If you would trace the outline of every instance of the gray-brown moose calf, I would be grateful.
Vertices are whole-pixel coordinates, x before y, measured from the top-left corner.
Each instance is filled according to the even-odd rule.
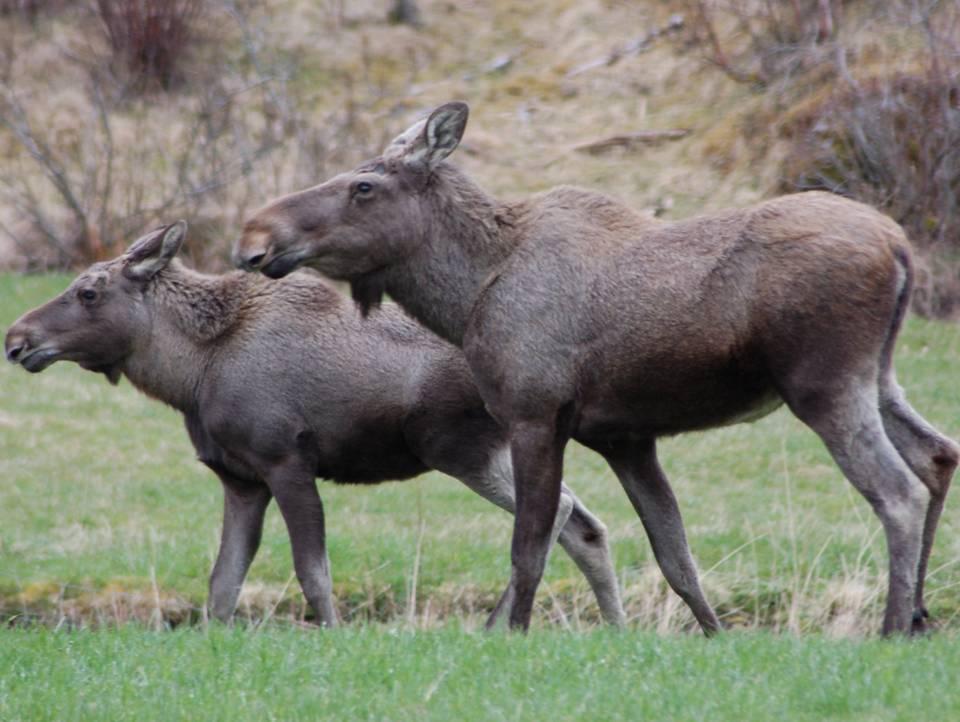
[[[304,593],[323,625],[336,624],[325,538],[324,514],[314,477],[361,484],[409,478],[433,468],[456,477],[481,496],[511,512],[515,505],[506,433],[486,412],[460,351],[422,328],[395,307],[385,308],[364,324],[354,305],[317,276],[298,274],[280,283],[238,272],[216,277],[193,272],[175,260],[187,227],[183,222],[147,234],[118,259],[90,267],[58,297],[21,317],[8,331],[5,342],[7,359],[37,373],[57,360],[71,360],[116,382],[123,374],[139,389],[181,411],[200,460],[222,480],[225,502],[220,552],[210,579],[210,611],[222,620],[232,616],[244,577],[257,550],[266,506],[275,497],[288,528],[296,572]],[[565,488],[554,535],[590,581],[605,619],[615,625],[624,621],[604,526]]]

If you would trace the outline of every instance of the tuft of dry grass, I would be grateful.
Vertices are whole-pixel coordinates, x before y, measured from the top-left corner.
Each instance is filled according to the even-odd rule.
[[[793,580],[759,595],[759,578],[742,575],[705,575],[704,588],[725,626],[734,631],[765,630],[794,635],[821,633],[834,638],[862,638],[874,634],[881,620],[886,578],[867,567],[844,569],[839,577],[813,571],[801,580]],[[164,628],[210,623],[204,607],[169,588],[130,589],[121,579],[100,587],[35,581],[1,603],[7,626],[39,625],[57,628],[109,628],[134,623],[147,627]],[[493,590],[472,585],[442,585],[424,594],[413,604],[389,585],[370,584],[359,590],[352,583],[335,585],[339,615],[345,623],[399,624],[415,630],[439,629],[454,620],[465,629],[481,630],[498,597]],[[629,626],[663,635],[699,634],[699,628],[683,601],[669,589],[657,565],[650,563],[637,570],[625,570],[622,576],[623,602]],[[253,580],[246,582],[237,605],[236,623],[258,627],[270,624],[312,626],[313,617],[291,575],[284,585]],[[578,579],[566,578],[543,584],[536,604],[534,626],[583,632],[604,627],[589,587]],[[745,591],[757,585],[755,596]]]

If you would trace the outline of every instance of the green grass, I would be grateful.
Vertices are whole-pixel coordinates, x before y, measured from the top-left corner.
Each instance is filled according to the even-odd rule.
[[[718,640],[641,634],[536,632],[527,637],[465,633],[454,627],[416,633],[365,627],[319,633],[279,628],[260,635],[241,629],[191,629],[157,634],[126,626],[118,631],[90,632],[13,631],[0,634],[0,720],[15,721],[112,719],[161,720],[522,720],[808,720],[951,720],[960,716],[960,690],[954,683],[960,652],[955,636],[908,642],[829,640],[816,636],[800,639],[759,634],[729,635]]]
[[[270,510],[262,550],[249,575],[240,612],[248,620],[231,629],[199,622],[207,575],[217,547],[221,501],[218,483],[194,458],[178,414],[138,394],[124,381],[118,389],[70,364],[59,364],[37,377],[5,364],[0,370],[0,604],[7,628],[0,631],[0,720],[484,719],[944,720],[960,717],[960,692],[952,682],[960,659],[960,542],[955,507],[947,506],[932,563],[929,602],[943,629],[931,639],[910,642],[855,639],[877,630],[887,567],[882,537],[866,503],[849,488],[814,436],[783,411],[755,424],[663,441],[661,456],[677,492],[710,598],[737,630],[711,641],[676,631],[692,629],[691,618],[656,570],[639,522],[600,457],[574,446],[566,458],[566,480],[608,525],[633,629],[619,634],[596,628],[597,611],[583,580],[561,552],[552,557],[530,637],[475,632],[508,574],[509,518],[451,480],[434,473],[415,481],[372,488],[338,488],[323,483],[337,596],[349,627],[323,632],[299,624],[305,608],[292,575],[287,537],[275,508]],[[960,349],[960,328],[910,319],[898,349],[899,376],[917,407],[946,433],[958,435],[960,398],[951,369]],[[67,285],[65,276],[22,277],[0,276],[0,328]],[[418,539],[422,549],[415,609],[407,609]]]
[[[125,381],[116,389],[99,376],[64,362],[35,377],[4,363],[0,371],[0,609],[8,617],[97,624],[134,619],[156,622],[158,614],[173,622],[199,615],[218,542],[221,498],[218,481],[195,459],[178,414],[139,394]],[[704,573],[708,595],[730,624],[836,635],[862,634],[878,627],[886,574],[885,548],[876,518],[840,474],[814,435],[782,409],[761,422],[664,440],[660,455],[681,503],[694,553]],[[319,486],[327,509],[331,561],[341,610],[350,619],[405,620],[426,629],[454,616],[474,626],[507,578],[510,518],[447,477],[431,473],[418,480],[370,488]],[[573,446],[566,458],[566,481],[608,526],[629,615],[639,628],[667,631],[690,628],[691,617],[662,581],[639,523],[612,474],[595,454]],[[896,353],[899,376],[917,409],[948,434],[960,434],[960,392],[952,369],[960,353],[960,328],[911,318]],[[270,508],[262,548],[249,576],[240,612],[252,617],[303,615],[303,601],[292,574],[288,541],[276,508]],[[586,629],[598,618],[589,590],[570,560],[561,551],[552,556],[536,615],[537,624]],[[960,517],[949,502],[932,559],[929,600],[932,613],[948,628],[960,628]],[[66,286],[66,276],[25,277],[0,275],[0,328]],[[406,609],[421,523],[423,528],[416,610]]]

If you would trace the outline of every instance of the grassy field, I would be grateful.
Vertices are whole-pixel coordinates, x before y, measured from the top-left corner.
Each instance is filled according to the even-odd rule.
[[[909,642],[830,640],[817,636],[801,639],[753,634],[730,635],[718,640],[640,634],[537,632],[528,637],[466,633],[456,628],[416,632],[363,628],[308,634],[287,628],[256,635],[241,629],[180,630],[159,634],[128,628],[117,631],[68,633],[14,631],[0,634],[0,718],[9,721],[114,719],[159,720],[522,720],[800,720],[951,720],[960,715],[960,691],[954,683],[960,652],[955,637]]]
[[[263,544],[243,594],[238,627],[208,626],[201,617],[207,577],[217,547],[221,499],[217,481],[195,460],[177,414],[135,392],[125,381],[118,389],[70,364],[59,364],[37,377],[5,364],[0,370],[0,603],[6,629],[0,633],[0,719],[611,719],[950,719],[960,714],[960,693],[949,683],[960,659],[960,544],[956,506],[948,504],[931,567],[929,603],[942,631],[932,639],[911,643],[856,639],[877,630],[887,565],[879,524],[830,461],[816,438],[783,410],[756,424],[666,440],[662,458],[676,488],[709,596],[736,631],[712,642],[679,632],[694,628],[689,613],[665,587],[640,526],[611,473],[586,449],[571,447],[566,462],[567,481],[608,525],[632,629],[621,635],[598,629],[596,608],[585,583],[562,552],[552,557],[528,639],[476,631],[508,574],[509,517],[438,474],[374,488],[320,486],[327,510],[336,595],[349,628],[325,633],[303,628],[306,611],[292,571],[287,537],[275,508],[270,510]],[[960,353],[960,328],[910,319],[897,350],[900,378],[918,409],[950,435],[960,434],[960,394],[950,373]],[[0,328],[65,286],[67,276],[0,276]]]

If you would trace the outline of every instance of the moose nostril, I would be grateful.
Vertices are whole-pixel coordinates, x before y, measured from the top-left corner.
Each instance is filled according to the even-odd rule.
[[[7,349],[6,354],[8,361],[15,363],[18,359],[23,351],[25,347],[25,343],[20,343],[20,344],[12,346]]]
[[[262,262],[266,256],[266,253],[260,252],[261,253],[256,253],[247,257],[245,261],[248,268],[252,269],[256,269]]]

